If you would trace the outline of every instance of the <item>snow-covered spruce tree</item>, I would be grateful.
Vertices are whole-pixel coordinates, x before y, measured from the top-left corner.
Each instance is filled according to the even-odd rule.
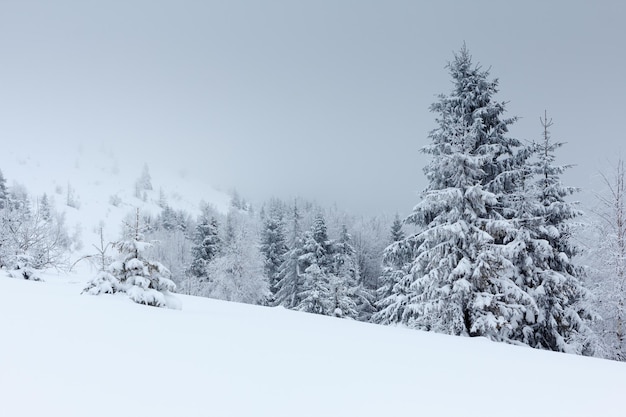
[[[397,242],[402,241],[405,237],[405,235],[402,228],[402,222],[399,215],[397,213],[394,218],[394,220],[391,227],[391,242]]]
[[[187,274],[203,281],[207,281],[207,273],[206,268],[209,262],[217,256],[220,250],[221,240],[219,236],[218,220],[214,217],[209,217],[205,212],[200,216],[193,238],[193,245],[191,249],[192,259],[190,266],[187,270]]]
[[[330,281],[336,279],[332,276],[332,246],[327,234],[327,230],[324,218],[320,212],[315,217],[311,230],[305,233],[304,241],[299,259],[303,272],[302,277],[302,284],[298,296],[299,302],[294,309],[317,314],[332,315],[334,312],[333,294],[331,292]]]
[[[505,109],[504,103],[492,101],[497,89],[497,80],[488,80],[489,72],[472,64],[468,50],[464,46],[448,66],[453,82],[452,93],[440,96],[430,109],[439,115],[436,120],[438,127],[430,133],[431,144],[422,150],[433,158],[425,170],[429,184],[421,200],[405,221],[417,226],[418,232],[391,246],[388,251],[401,247],[415,249],[410,268],[404,270],[385,303],[382,314],[389,323],[401,322],[411,327],[457,335],[484,336],[494,340],[513,341],[532,299],[515,280],[515,268],[503,249],[503,244],[510,239],[511,224],[507,220],[499,201],[499,196],[520,185],[502,179],[515,163],[515,150],[521,146],[520,142],[506,136],[509,126],[515,119],[502,119]]]
[[[389,245],[385,250],[383,254],[382,269],[382,273],[379,279],[379,285],[376,291],[376,306],[377,310],[372,316],[371,321],[380,324],[388,324],[400,322],[404,308],[408,300],[409,287],[412,282],[412,277],[409,273],[410,266],[410,262],[413,258],[413,251],[411,246],[414,241],[405,239],[405,235],[402,229],[402,222],[397,214],[390,230]]]
[[[331,315],[334,311],[334,302],[331,287],[331,278],[326,271],[321,268],[319,264],[314,261],[306,267],[302,276],[303,285],[302,290],[299,294],[300,301],[295,309],[299,311],[324,315]],[[336,280],[336,277],[332,277],[333,281]]]
[[[82,292],[92,295],[107,294],[112,294],[122,290],[119,280],[112,274],[111,274],[109,266],[111,265],[110,258],[107,253],[111,243],[105,243],[102,225],[99,230],[100,238],[100,246],[94,246],[98,253],[97,257],[99,268],[98,272],[95,277],[90,280]]]
[[[332,254],[333,270],[335,274],[342,277],[353,286],[358,285],[359,275],[358,266],[355,260],[355,251],[352,245],[352,238],[347,229],[346,225],[342,225],[339,237],[336,241],[332,242]]]
[[[139,209],[137,209],[134,224],[125,223],[125,238],[113,244],[120,254],[119,259],[110,265],[110,272],[116,277],[120,284],[120,290],[126,293],[130,299],[137,303],[152,306],[174,308],[180,308],[180,301],[170,293],[175,290],[176,286],[173,281],[169,279],[170,273],[168,269],[158,262],[146,259],[144,253],[152,244],[145,241],[140,223]]]
[[[377,299],[382,301],[387,299],[391,295],[393,287],[398,280],[402,275],[402,267],[410,257],[406,254],[400,258],[398,255],[398,251],[393,251],[393,253],[390,248],[385,251],[388,259],[383,259],[383,269],[382,274],[379,280],[379,286],[377,290]],[[389,246],[395,243],[404,241],[405,235],[402,229],[402,222],[398,214],[396,214],[390,230]]]
[[[303,247],[304,253],[301,257],[302,260],[309,263],[315,263],[328,270],[332,264],[332,243],[328,236],[327,228],[325,219],[321,212],[318,212],[315,217],[309,233],[309,237],[305,242]]]
[[[355,257],[355,251],[351,242],[351,237],[347,230],[347,226],[343,225],[339,237],[332,245],[332,273],[330,277],[330,288],[333,305],[331,307],[332,316],[356,319],[360,317],[360,311],[364,311],[364,314],[371,309],[372,298],[368,291],[360,285],[359,272]]]
[[[301,273],[305,271],[300,266],[300,257],[302,253],[303,240],[301,234],[302,233],[300,224],[301,218],[297,203],[298,202],[294,202],[293,210],[291,215],[287,245],[289,250],[284,254],[283,259],[278,271],[274,300],[274,305],[279,305],[291,309],[296,308],[300,301],[299,296],[302,285],[302,280]]]
[[[516,267],[516,283],[524,288],[534,301],[532,308],[528,308],[516,339],[532,347],[579,354],[593,354],[591,324],[594,313],[590,310],[589,294],[582,284],[583,269],[573,263],[573,258],[580,252],[572,241],[572,220],[582,214],[574,202],[570,202],[565,199],[575,193],[577,188],[562,186],[561,176],[570,166],[555,166],[556,157],[555,153],[564,143],[551,141],[549,129],[552,124],[545,114],[542,120],[543,139],[525,152],[519,152],[522,159],[533,157],[532,162],[525,160],[521,167],[523,186],[513,193],[509,193],[508,197],[513,197],[509,207],[518,209],[512,211],[515,230],[509,234],[514,237],[507,244],[508,255]]]
[[[268,280],[270,289],[270,298],[269,303],[273,304],[278,289],[279,273],[280,267],[288,250],[284,227],[284,208],[282,203],[277,200],[271,200],[262,225],[260,250],[264,258],[264,269],[265,275]]]

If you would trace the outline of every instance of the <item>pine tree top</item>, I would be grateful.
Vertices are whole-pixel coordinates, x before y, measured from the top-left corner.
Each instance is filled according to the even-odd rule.
[[[312,235],[314,240],[319,244],[325,246],[328,241],[327,229],[323,215],[320,213],[318,213],[315,218],[311,229]]]
[[[489,72],[474,64],[465,45],[447,66],[453,80],[453,89],[448,95],[442,94],[437,102],[432,104],[430,110],[438,114],[436,120],[438,127],[429,134],[431,144],[422,148],[422,152],[432,155],[431,163],[423,169],[429,181],[428,190],[440,190],[448,188],[466,189],[477,185],[487,188],[492,187],[497,177],[509,169],[513,162],[513,150],[521,146],[521,141],[506,136],[509,127],[517,118],[503,118],[506,107],[504,102],[498,102],[493,99],[498,90],[498,80],[489,80]]]
[[[391,228],[391,242],[398,242],[404,239],[405,235],[402,229],[402,222],[398,214],[396,214],[393,222]]]

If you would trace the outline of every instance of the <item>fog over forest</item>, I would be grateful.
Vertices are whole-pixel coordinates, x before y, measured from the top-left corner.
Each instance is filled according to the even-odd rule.
[[[554,121],[553,136],[568,143],[559,155],[563,163],[577,165],[564,176],[567,182],[584,190],[580,198],[592,204],[592,193],[600,187],[597,174],[621,153],[621,119],[626,110],[622,97],[626,94],[622,74],[626,59],[622,44],[626,30],[620,19],[626,11],[622,2],[526,2],[502,6],[489,1],[420,3],[332,2],[296,3],[280,0],[257,3],[223,2],[115,1],[99,4],[63,0],[52,3],[4,2],[0,7],[0,46],[5,60],[0,70],[0,133],[4,139],[44,154],[61,154],[84,143],[102,143],[133,158],[140,154],[143,162],[193,171],[224,191],[234,188],[258,203],[273,195],[285,198],[296,195],[366,214],[408,214],[426,185],[422,170],[427,160],[420,152],[436,122],[428,109],[439,93],[448,93],[451,87],[444,66],[465,41],[477,61],[501,80],[497,99],[508,103],[507,116],[520,118],[511,128],[511,136],[528,141],[541,138],[539,118],[546,109]]]

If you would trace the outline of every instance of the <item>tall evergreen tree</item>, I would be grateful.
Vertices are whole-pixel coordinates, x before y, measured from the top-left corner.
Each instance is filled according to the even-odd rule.
[[[216,257],[220,250],[221,241],[219,236],[218,223],[214,216],[210,218],[207,214],[201,215],[193,237],[193,245],[191,249],[192,259],[191,264],[187,270],[187,273],[199,279],[207,279],[207,272],[206,268],[209,262]]]
[[[288,250],[284,227],[284,213],[282,205],[277,199],[270,202],[268,213],[264,215],[261,236],[261,244],[260,249],[264,259],[264,273],[268,280],[270,286],[271,298],[270,303],[274,302],[275,297],[278,287],[280,267]]]
[[[310,231],[306,232],[302,248],[302,253],[299,258],[299,262],[304,273],[302,275],[302,284],[298,295],[299,303],[295,308],[299,310],[319,314],[331,314],[332,310],[330,279],[332,264],[332,253],[331,242],[328,238],[326,224],[324,218],[320,212],[315,217]]]
[[[351,243],[352,239],[344,224],[342,227],[339,238],[332,244],[333,250],[332,251],[333,263],[332,274],[330,278],[330,285],[332,300],[331,313],[337,317],[344,317],[356,319],[360,316],[359,312],[363,310],[366,315],[371,309],[372,297],[360,283],[360,278],[355,256],[355,250]]]
[[[301,273],[305,271],[300,266],[300,257],[302,254],[302,247],[303,245],[301,233],[301,217],[296,201],[294,204],[290,224],[290,230],[287,245],[289,249],[284,255],[283,260],[279,268],[277,278],[274,304],[293,309],[300,303],[299,295],[302,283]]]
[[[322,214],[318,213],[315,217],[312,224],[311,229],[307,234],[303,248],[304,254],[300,257],[306,266],[315,263],[326,269],[330,267],[332,262],[332,244],[328,237],[326,222]]]
[[[346,225],[342,225],[340,235],[338,239],[334,241],[332,246],[333,270],[335,274],[341,277],[352,286],[358,285],[359,277],[358,265],[357,265],[354,257],[355,253],[354,247],[352,245],[352,238],[347,229]]]
[[[532,330],[523,341],[532,346],[545,349],[575,353],[591,354],[589,342],[591,335],[589,324],[594,315],[589,306],[588,293],[582,284],[583,269],[572,262],[579,251],[572,241],[572,220],[578,217],[582,214],[575,204],[565,199],[576,192],[577,188],[562,186],[561,176],[570,166],[556,166],[556,151],[564,143],[551,141],[549,129],[552,125],[552,121],[547,119],[547,112],[541,121],[543,129],[543,140],[533,146],[535,160],[530,166],[534,182],[530,186],[533,204],[526,204],[528,216],[520,216],[523,221],[519,224],[518,231],[526,231],[528,259],[524,261],[519,275],[526,276],[527,290],[536,302],[538,313],[527,324]]]
[[[489,80],[489,72],[473,65],[468,51],[464,46],[448,66],[454,85],[450,95],[441,95],[430,109],[439,115],[436,129],[430,133],[431,144],[422,150],[433,158],[425,170],[429,184],[422,198],[406,222],[417,226],[418,232],[389,247],[386,256],[401,247],[414,250],[413,260],[393,288],[381,314],[389,322],[401,322],[413,327],[457,335],[484,336],[497,340],[511,340],[533,299],[515,282],[514,267],[502,249],[512,229],[498,198],[519,186],[507,174],[515,163],[515,151],[522,145],[517,140],[507,137],[508,127],[516,119],[503,119],[505,104],[492,100],[497,90],[497,80]]]

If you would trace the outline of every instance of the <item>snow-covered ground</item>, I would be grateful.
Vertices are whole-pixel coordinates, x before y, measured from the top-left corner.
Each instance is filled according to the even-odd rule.
[[[626,364],[494,343],[485,340],[454,337],[362,323],[284,310],[182,296],[183,311],[154,308],[135,304],[123,295],[79,295],[87,277],[80,275],[44,275],[46,282],[33,282],[8,278],[0,274],[0,416],[60,416],[64,417],[127,416],[384,416],[403,415],[436,416],[624,416],[626,411],[621,394],[626,386]]]

